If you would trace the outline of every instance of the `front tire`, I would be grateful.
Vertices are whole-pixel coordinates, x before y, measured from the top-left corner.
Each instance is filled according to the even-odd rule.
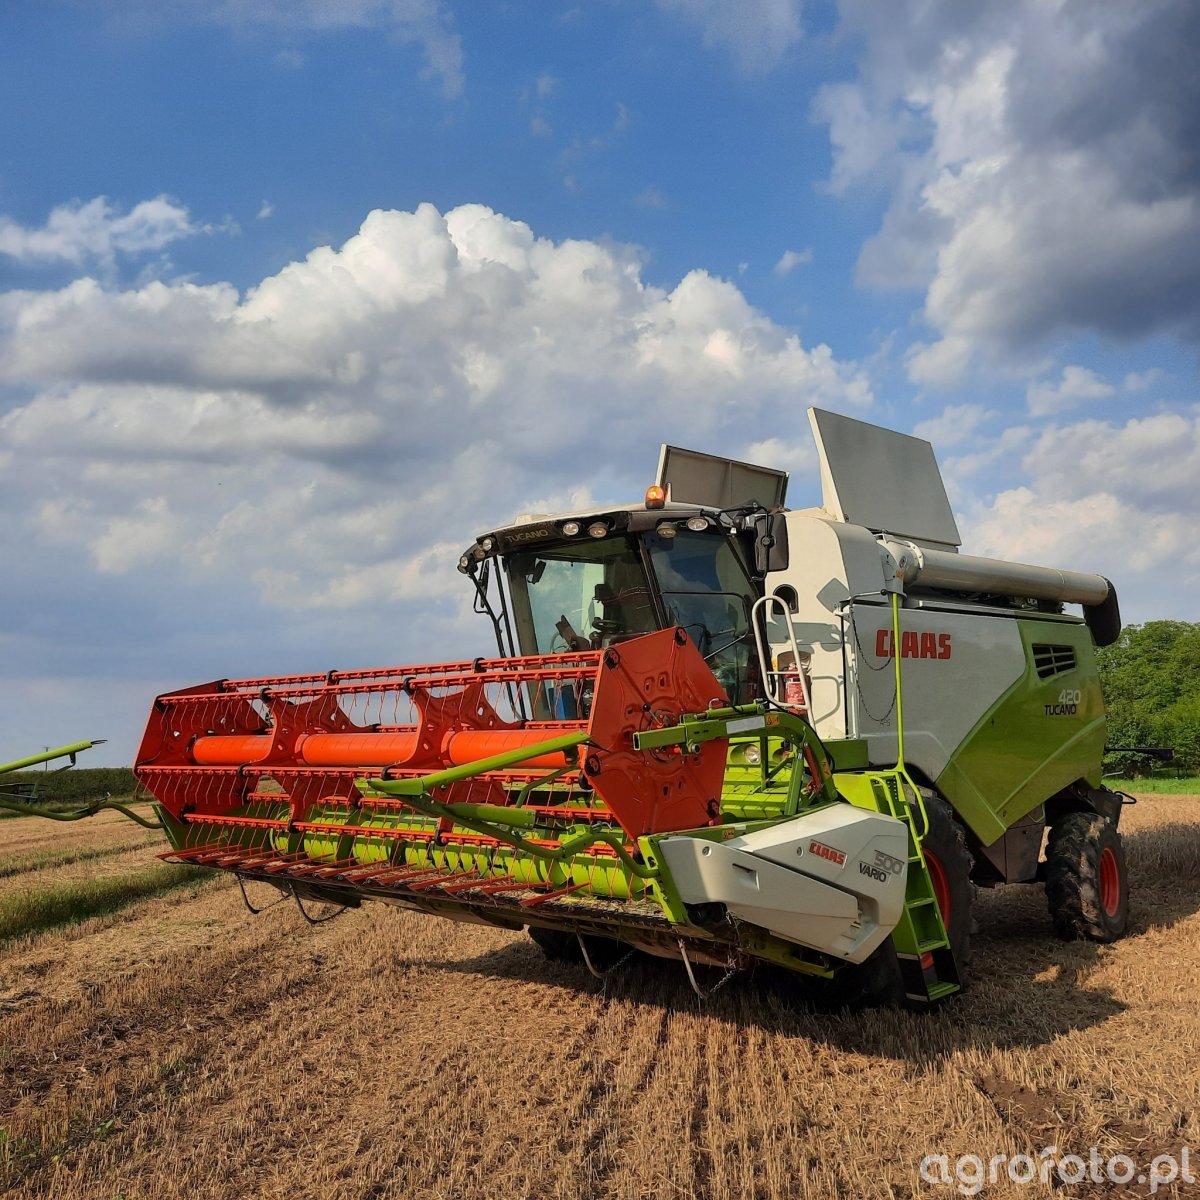
[[[530,926],[527,931],[530,937],[549,961],[559,963],[582,964],[584,959],[579,936],[571,932],[534,926]],[[592,964],[599,970],[604,970],[616,963],[629,949],[627,945],[615,940],[595,935],[582,935]]]
[[[963,828],[957,821],[949,804],[939,797],[925,792],[924,803],[929,820],[929,829],[923,845],[932,884],[961,980],[965,980],[971,952],[970,942],[974,921],[972,910],[974,887],[970,878],[973,865]]]
[[[1121,835],[1110,819],[1091,812],[1068,813],[1053,824],[1048,837],[1045,866],[1047,902],[1056,934],[1064,940],[1086,939],[1103,943],[1115,941],[1125,933],[1128,923],[1129,891],[1127,868]]]

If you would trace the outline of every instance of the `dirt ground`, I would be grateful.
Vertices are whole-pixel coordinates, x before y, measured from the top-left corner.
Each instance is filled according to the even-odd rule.
[[[635,962],[601,985],[581,969],[548,965],[524,935],[441,921],[376,904],[309,928],[288,903],[254,918],[226,878],[136,904],[116,914],[9,944],[0,955],[0,1195],[141,1200],[330,1197],[346,1200],[449,1198],[868,1197],[957,1196],[957,1186],[921,1180],[924,1155],[1006,1155],[1128,1154],[1142,1173],[1155,1156],[1200,1148],[1200,797],[1147,797],[1123,817],[1135,889],[1132,934],[1111,948],[1053,940],[1040,889],[1007,888],[979,894],[971,989],[935,1013],[817,1013],[798,1004],[778,982],[738,978],[701,1005],[675,963]],[[0,864],[72,838],[108,845],[115,854],[91,862],[24,872],[0,882],[20,887],[155,862],[144,832],[108,816],[80,826],[47,826],[27,818],[0,822]],[[1000,1170],[984,1196],[1147,1195],[1148,1185],[1017,1186]],[[1172,1184],[1158,1195],[1200,1193]]]
[[[162,835],[141,828],[115,811],[105,811],[92,818],[69,823],[27,818],[7,818],[0,821],[0,896],[32,886],[41,886],[67,880],[123,875],[155,863],[154,851],[161,848]],[[62,865],[34,872],[25,869],[44,856],[68,859]],[[147,818],[153,818],[150,806],[138,806]],[[0,971],[6,955],[0,952]],[[78,861],[69,861],[78,854]]]

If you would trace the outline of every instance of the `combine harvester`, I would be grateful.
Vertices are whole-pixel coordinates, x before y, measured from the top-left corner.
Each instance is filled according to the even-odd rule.
[[[458,560],[496,634],[499,657],[426,665],[207,682],[156,699],[134,769],[155,800],[173,848],[162,858],[232,871],[241,883],[259,880],[305,901],[354,906],[366,899],[528,933],[551,959],[576,959],[600,976],[635,949],[681,961],[698,992],[697,963],[732,972],[764,961],[823,981],[837,1002],[935,1003],[960,989],[968,949],[973,885],[1044,882],[1057,933],[1110,941],[1125,931],[1128,899],[1117,794],[1100,785],[1106,721],[1092,645],[1109,645],[1121,631],[1115,591],[1103,577],[959,554],[959,535],[929,443],[813,409],[824,496],[821,509],[785,509],[786,474],[664,446],[657,481],[639,505],[520,520],[480,536]]]

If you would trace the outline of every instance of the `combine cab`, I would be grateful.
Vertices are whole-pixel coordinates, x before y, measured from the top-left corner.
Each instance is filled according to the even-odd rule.
[[[930,1005],[958,990],[969,937],[971,885],[1045,880],[1059,933],[1109,939],[1123,932],[1128,897],[1117,821],[1121,798],[1099,786],[1104,717],[1091,647],[1119,633],[1115,594],[1103,578],[964,556],[929,444],[823,413],[813,413],[826,491],[822,510],[785,510],[786,475],[665,447],[658,482],[641,506],[527,519],[481,536],[459,560],[496,632],[499,657],[418,666],[212,682],[158,697],[137,757],[136,776],[157,801],[174,860],[223,869],[311,901],[350,907],[371,898],[455,919],[528,930],[545,952],[603,973],[635,949],[681,960],[699,992],[698,963],[733,971],[763,960],[823,980],[838,998]],[[1067,602],[1083,603],[1086,620],[1063,614]]]

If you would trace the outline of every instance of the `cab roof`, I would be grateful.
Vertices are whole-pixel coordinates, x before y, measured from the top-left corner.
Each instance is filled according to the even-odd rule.
[[[558,536],[563,525],[573,521],[585,525],[598,521],[612,522],[619,517],[627,517],[626,527],[639,530],[672,518],[684,519],[696,514],[708,515],[716,518],[721,510],[698,504],[675,502],[667,502],[660,507],[650,508],[642,502],[549,514],[545,513],[530,513],[518,515],[510,524],[492,529],[480,534],[477,540],[490,536],[501,541],[520,541],[541,540],[527,535],[537,528],[546,528],[545,537]]]

